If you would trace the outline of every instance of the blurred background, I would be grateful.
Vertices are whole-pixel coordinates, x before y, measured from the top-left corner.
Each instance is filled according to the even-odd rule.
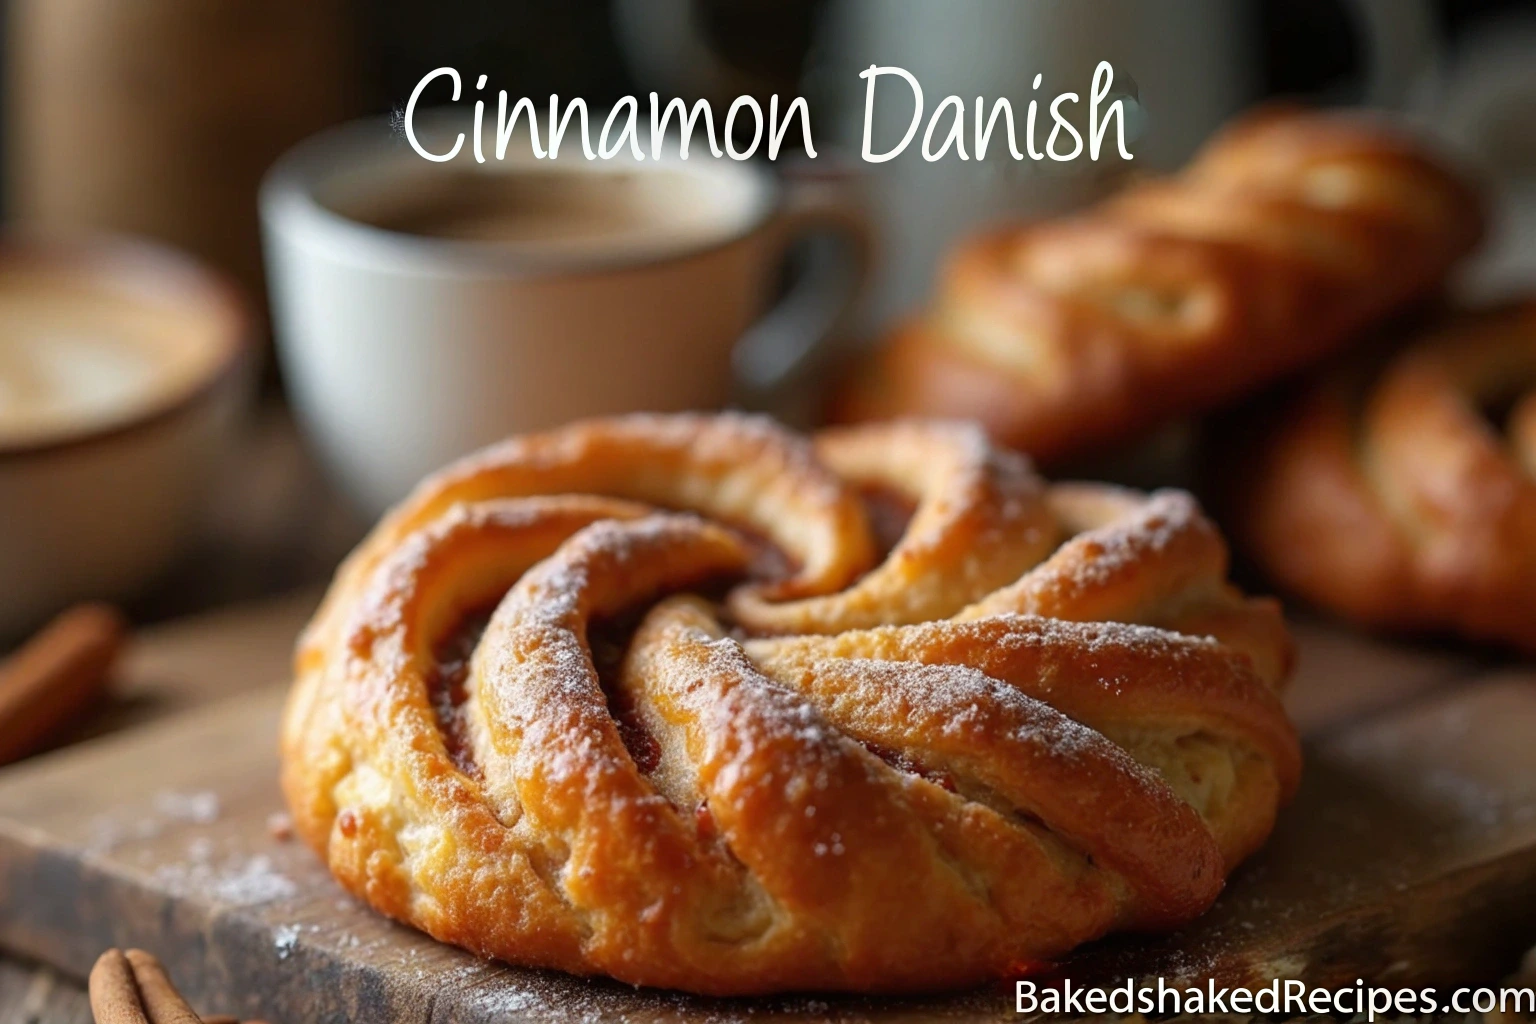
[[[273,224],[264,258],[257,192],[274,161],[313,134],[359,117],[401,151],[387,127],[426,72],[447,65],[518,97],[581,96],[597,112],[627,94],[710,99],[719,119],[735,96],[808,96],[819,156],[813,165],[791,153],[759,173],[835,185],[877,241],[853,314],[832,317],[825,302],[792,304],[750,331],[771,351],[775,332],[834,331],[855,343],[921,301],[940,253],[960,234],[989,219],[1059,211],[1088,202],[1131,174],[1176,167],[1232,112],[1271,97],[1397,108],[1473,157],[1510,210],[1480,273],[1490,287],[1536,264],[1519,242],[1536,231],[1536,2],[1529,0],[964,0],[249,0],[9,0],[4,32],[4,212],[11,234],[0,278],[0,570],[15,594],[0,609],[0,637],[15,639],[70,601],[99,595],[120,600],[144,622],[322,581],[398,485],[361,482],[364,467],[403,442],[335,420],[347,409],[409,425],[408,438],[432,435],[435,410],[456,405],[450,382],[421,377],[421,402],[400,404],[383,377],[338,366],[317,336],[344,316],[326,305],[352,278],[299,294],[313,275],[281,245],[277,259],[299,282],[272,294]],[[864,88],[856,73],[871,62],[909,67],[925,85],[930,109],[944,94],[1008,96],[1021,112],[1036,71],[1046,75],[1042,95],[1086,87],[1094,64],[1114,63],[1117,93],[1132,103],[1133,164],[1016,165],[999,150],[985,163],[856,160]],[[792,246],[789,272],[773,250],[764,303],[848,259],[810,243]],[[392,313],[391,346],[415,345],[430,359],[459,332],[496,331],[495,317],[409,325]],[[311,146],[294,173],[317,174],[316,163],[366,171],[368,148]],[[557,326],[514,342],[563,348],[560,359],[599,366],[541,305]],[[556,393],[550,407],[585,413],[574,384],[553,369],[534,383]],[[482,434],[534,426],[507,407],[473,427]],[[432,271],[392,263],[396,294]],[[113,360],[132,349],[158,385],[130,386],[139,365]],[[449,452],[486,439],[460,429],[437,447]],[[897,100],[882,115],[905,121]],[[352,372],[356,388],[329,383]]]

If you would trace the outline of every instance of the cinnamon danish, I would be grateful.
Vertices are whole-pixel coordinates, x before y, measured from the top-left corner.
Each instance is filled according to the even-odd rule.
[[[297,828],[345,887],[384,913],[484,956],[718,995],[797,990],[911,990],[962,985],[1027,970],[1113,929],[1169,929],[1203,912],[1235,865],[1262,844],[1299,774],[1298,741],[1277,697],[1291,663],[1291,641],[1273,601],[1246,598],[1226,582],[1225,544],[1186,494],[1042,483],[1022,456],[992,446],[976,428],[915,422],[830,431],[808,441],[762,419],[725,415],[603,419],[502,443],[429,479],[348,558],[302,641],[283,733],[283,784]]]
[[[1454,632],[1536,653],[1536,327],[1536,301],[1456,315],[1423,334],[1377,367],[1355,362],[1320,374],[1263,416],[1252,437],[1243,433],[1225,467],[1234,528],[1259,564],[1288,589],[1339,615],[1370,626],[1409,631]]]
[[[1218,135],[1180,176],[1141,184],[1079,216],[993,231],[962,244],[950,260],[929,310],[903,326],[861,366],[837,401],[836,416],[853,422],[905,414],[976,417],[1000,440],[1049,462],[1126,439],[1144,429],[1215,406],[1330,353],[1360,330],[1437,289],[1454,263],[1472,249],[1483,231],[1482,207],[1469,184],[1412,138],[1363,115],[1268,109],[1244,118]]]

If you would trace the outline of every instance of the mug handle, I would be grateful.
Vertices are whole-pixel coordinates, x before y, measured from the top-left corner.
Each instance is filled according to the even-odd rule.
[[[781,300],[742,335],[732,355],[738,386],[762,399],[824,361],[832,342],[846,334],[851,317],[871,277],[875,248],[875,230],[872,218],[853,197],[852,175],[835,173],[800,176],[788,173],[784,203],[766,229],[770,265],[781,265],[793,244],[805,240],[833,243],[809,251],[806,265]]]

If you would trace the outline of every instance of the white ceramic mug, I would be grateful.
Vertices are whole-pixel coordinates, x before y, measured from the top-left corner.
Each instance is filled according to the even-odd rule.
[[[423,475],[461,454],[503,437],[591,415],[720,407],[736,394],[733,364],[759,378],[777,375],[826,336],[855,291],[846,274],[836,295],[818,281],[798,285],[763,325],[765,306],[788,245],[798,237],[832,230],[855,242],[852,277],[861,278],[868,248],[861,220],[824,189],[784,185],[758,167],[712,158],[697,145],[683,161],[672,142],[660,160],[588,160],[570,143],[555,161],[535,161],[526,145],[513,144],[503,162],[462,159],[436,165],[418,155],[380,121],[346,126],[313,138],[286,156],[268,176],[261,198],[279,358],[299,414],[320,455],[359,504],[375,513],[403,496]],[[623,187],[661,203],[635,238],[595,241],[553,223],[547,237],[491,241],[448,238],[375,226],[364,219],[393,196],[449,187],[442,173],[472,176],[477,188],[497,186],[497,176],[588,175],[603,195]],[[743,335],[757,338],[740,352]]]

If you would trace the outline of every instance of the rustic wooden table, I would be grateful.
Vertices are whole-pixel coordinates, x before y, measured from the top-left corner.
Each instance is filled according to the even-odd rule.
[[[34,966],[0,957],[0,1020],[22,1024],[91,1024],[92,1017],[85,992],[75,981],[61,977],[49,968]]]
[[[286,676],[288,649],[330,570],[364,527],[329,486],[305,450],[285,409],[269,404],[255,415],[244,449],[231,458],[202,535],[164,581],[130,607],[133,620],[143,625],[126,660],[112,705],[83,724],[76,741],[129,727]],[[48,968],[0,955],[0,1022],[7,1024],[72,1024],[92,1021],[83,985]]]
[[[286,677],[292,639],[318,600],[320,590],[310,587],[279,597],[148,627],[138,634],[125,658],[113,704],[84,726],[77,740],[117,731],[268,684]],[[50,968],[0,955],[0,1022],[7,1024],[70,1024],[92,1020],[83,987],[77,979],[65,978]],[[217,1013],[216,1006],[198,1009]]]

